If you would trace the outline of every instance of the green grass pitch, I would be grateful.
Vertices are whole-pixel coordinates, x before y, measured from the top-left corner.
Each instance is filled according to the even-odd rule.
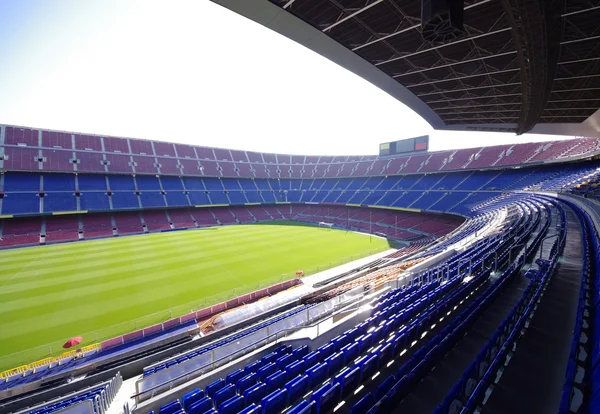
[[[83,336],[85,345],[125,333],[228,299],[286,279],[294,278],[296,271],[301,269],[308,274],[390,248],[387,240],[355,233],[287,223],[270,223],[216,227],[204,229],[151,234],[0,251],[0,371],[59,353],[65,340],[74,336]]]

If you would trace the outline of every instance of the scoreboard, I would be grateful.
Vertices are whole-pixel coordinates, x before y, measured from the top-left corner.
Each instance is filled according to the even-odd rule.
[[[429,135],[406,139],[398,141],[380,144],[379,153],[380,156],[384,156],[401,154],[419,152],[426,152],[428,149]]]

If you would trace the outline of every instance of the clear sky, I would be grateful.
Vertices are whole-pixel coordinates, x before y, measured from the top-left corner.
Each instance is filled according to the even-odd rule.
[[[516,136],[509,134],[435,131],[416,114],[388,95],[362,79],[300,45],[207,0],[0,0],[0,123],[249,150],[304,154],[375,154],[379,143],[431,133],[431,150],[556,139],[551,136]]]

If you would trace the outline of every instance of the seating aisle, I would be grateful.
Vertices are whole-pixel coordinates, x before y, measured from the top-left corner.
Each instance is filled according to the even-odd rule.
[[[511,312],[530,282],[523,274],[518,273],[507,285],[501,294],[479,318],[460,341],[412,391],[392,412],[397,413],[428,414],[434,411],[439,402],[443,401],[445,397],[455,384],[462,376],[467,367],[474,361],[482,347],[490,340],[501,323]]]
[[[582,272],[582,252],[581,229],[578,219],[571,209],[565,206],[567,217],[567,231],[565,248],[554,273],[525,335],[519,343],[509,364],[505,369],[501,378],[483,408],[482,413],[508,413],[515,414],[524,413],[554,414],[558,411],[576,317]],[[549,248],[551,243],[547,243],[543,246]]]

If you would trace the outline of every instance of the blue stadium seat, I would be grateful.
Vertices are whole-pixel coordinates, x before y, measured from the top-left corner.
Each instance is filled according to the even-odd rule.
[[[379,384],[375,392],[374,396],[376,401],[378,401],[383,398],[384,395],[393,387],[396,382],[395,376],[391,375],[384,380],[384,381]]]
[[[182,400],[183,408],[187,411],[190,406],[194,403],[204,398],[204,391],[203,391],[199,389],[196,389],[186,394],[182,397]]]
[[[344,356],[343,352],[337,352],[324,360],[323,362],[327,365],[328,369],[328,373],[329,375],[333,375],[335,373],[340,370],[340,369],[344,363]]]
[[[366,395],[362,397],[359,401],[352,406],[351,410],[351,414],[366,414],[375,404],[375,399],[371,393],[367,393]]]
[[[64,174],[54,173],[52,174],[43,174],[43,188],[45,192],[66,192],[73,193],[75,190],[75,174]]]
[[[347,368],[343,371],[334,377],[334,382],[340,384],[340,395],[344,396],[349,393],[354,391],[358,385],[360,381],[360,370],[357,366],[353,368]]]
[[[254,361],[247,365],[246,366],[244,369],[244,373],[247,374],[252,373],[256,373],[261,366],[261,361],[259,360],[255,361]]]
[[[218,406],[218,414],[236,414],[244,408],[244,397],[236,395],[230,398],[222,403]]]
[[[201,414],[206,412],[211,409],[213,405],[211,400],[210,397],[205,397],[193,403],[187,410],[186,410],[188,414]]]
[[[159,414],[173,414],[178,411],[182,409],[182,406],[179,400],[177,400],[169,403],[160,407],[159,412]]]
[[[75,195],[71,193],[46,193],[43,199],[43,206],[44,212],[53,212],[76,211],[77,209],[77,204]]]
[[[262,413],[262,409],[261,405],[252,404],[237,413],[240,414],[258,414]]]
[[[288,403],[293,404],[301,398],[307,393],[309,383],[307,374],[303,376],[299,376],[289,381],[285,384],[285,388],[288,394]]]
[[[264,366],[268,364],[269,363],[275,362],[278,357],[278,355],[274,352],[272,352],[266,355],[261,358],[261,366]]]
[[[330,412],[336,405],[339,399],[340,391],[340,387],[339,383],[327,383],[322,386],[313,392],[313,393],[310,399],[316,403],[315,407],[315,411],[317,414]]]
[[[310,401],[303,400],[291,408],[290,409],[286,414],[314,414],[316,411],[316,405],[315,401]]]
[[[87,211],[106,211],[110,210],[109,197],[105,192],[84,192],[79,195],[80,203],[80,209]]]
[[[320,354],[320,356],[321,360],[322,360],[330,356],[334,353],[335,349],[335,348],[334,344],[330,342],[318,348],[317,350]]]
[[[264,381],[268,376],[272,374],[277,370],[275,364],[276,363],[270,362],[258,369],[257,374],[260,381]]]
[[[279,412],[286,408],[287,404],[287,391],[284,389],[279,389],[274,391],[270,394],[263,398],[261,401],[262,410],[263,414],[269,414]]]
[[[208,397],[212,398],[215,393],[219,390],[223,388],[227,384],[225,380],[221,378],[219,378],[219,379],[211,383],[206,386],[205,392]]]
[[[106,177],[105,175],[89,174],[77,174],[78,187],[81,192],[88,191],[95,191],[106,192],[107,188]]]
[[[285,367],[286,376],[286,380],[290,381],[289,380],[299,375],[304,372],[305,368],[305,364],[303,360],[299,361],[295,361],[291,363]]]
[[[278,370],[282,370],[283,369],[289,364],[294,361],[293,355],[287,354],[280,357],[276,360],[276,366]]]
[[[215,406],[218,407],[225,401],[233,397],[236,393],[236,387],[232,384],[227,384],[222,388],[215,392],[212,398]]]
[[[251,373],[247,375],[246,375],[237,381],[236,387],[238,393],[242,393],[253,385],[256,384],[257,380],[257,374],[255,373]]]
[[[243,377],[245,372],[240,369],[239,369],[235,371],[234,371],[226,376],[226,380],[227,384],[237,384],[237,381]]]
[[[320,351],[314,351],[303,357],[304,364],[305,362],[305,367],[311,367],[320,362],[320,360],[321,356]]]
[[[267,391],[267,387],[265,383],[260,382],[250,387],[243,392],[244,402],[247,405],[260,402],[262,398],[266,395]]]
[[[285,373],[281,371],[277,371],[273,374],[272,374],[265,379],[265,382],[267,386],[267,392],[271,392],[283,386],[285,382]]]
[[[299,360],[301,359],[309,353],[309,349],[308,345],[303,345],[292,351],[292,354],[295,360]]]

